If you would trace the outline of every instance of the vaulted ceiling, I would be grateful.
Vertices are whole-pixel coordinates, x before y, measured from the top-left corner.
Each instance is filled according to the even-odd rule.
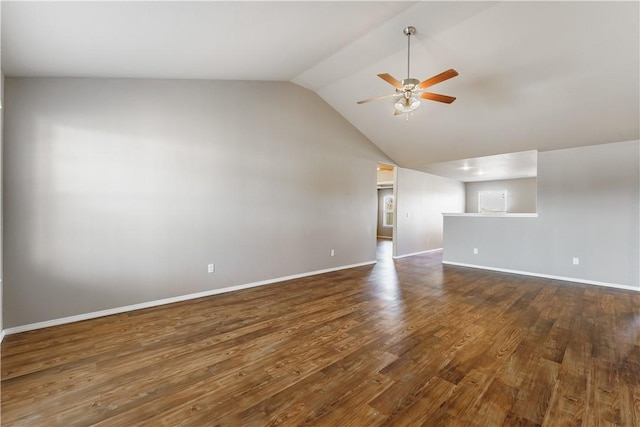
[[[401,166],[429,171],[429,165],[468,158],[533,150],[550,150],[640,138],[640,2],[478,2],[380,2],[376,1],[346,2],[154,2],[24,2],[2,1],[2,69],[6,76],[69,76],[292,81],[317,93]],[[385,99],[357,106],[358,100],[391,93],[393,88],[375,75],[388,72],[400,80],[406,77],[407,41],[401,30],[409,24],[417,28],[411,48],[411,77],[422,80],[452,67],[461,74],[429,90],[458,97],[452,105],[426,101],[410,116],[393,116],[393,99]]]

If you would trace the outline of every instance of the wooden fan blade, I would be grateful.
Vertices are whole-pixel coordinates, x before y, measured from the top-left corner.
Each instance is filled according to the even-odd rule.
[[[403,87],[402,83],[389,74],[385,73],[386,74],[378,74],[378,76],[393,86],[398,89],[403,89]]]
[[[424,92],[420,94],[420,97],[425,99],[451,104],[454,100],[455,102],[456,97],[454,97],[433,93],[428,92]]]
[[[395,94],[384,95],[376,97],[363,100],[357,102],[357,104],[361,104],[369,102],[380,99],[388,98],[391,97],[398,96],[400,95],[393,93]]]
[[[425,80],[418,84],[418,87],[423,89],[434,85],[454,77],[458,75],[457,71],[453,69],[448,70],[443,72],[437,75]]]

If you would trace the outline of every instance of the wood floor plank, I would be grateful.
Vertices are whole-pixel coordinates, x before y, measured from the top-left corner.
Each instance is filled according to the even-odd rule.
[[[588,408],[587,403],[588,396],[587,381],[587,377],[579,377],[566,373],[561,372],[553,390],[550,399],[549,407],[544,417],[543,424],[548,425],[568,426],[583,425],[585,422],[585,415]]]
[[[384,420],[380,425],[387,426],[394,426],[401,425],[411,426],[420,425],[437,414],[441,407],[451,396],[456,388],[456,386],[436,376],[434,376],[414,393],[414,397],[410,400],[406,400],[403,407],[397,406],[397,410],[386,416]]]
[[[553,391],[556,386],[560,365],[556,363],[533,355],[531,356],[536,357],[535,362],[531,364],[532,369],[528,372],[524,373],[524,380],[520,386],[516,401],[511,411],[523,418],[529,420],[536,424],[542,424],[545,415],[549,407]]]
[[[467,412],[465,419],[468,421],[469,425],[479,426],[498,426],[503,424],[507,417],[517,398],[518,390],[505,384],[495,378],[489,385],[481,398],[476,400],[473,408]]]
[[[203,425],[426,426],[554,426],[640,425],[640,293],[443,265],[438,252],[395,260],[381,255],[376,265],[366,266],[5,337],[1,350],[1,425],[62,426],[199,426]],[[392,242],[380,242],[382,254]]]

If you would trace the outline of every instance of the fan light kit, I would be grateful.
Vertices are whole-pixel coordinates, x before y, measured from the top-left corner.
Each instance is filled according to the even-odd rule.
[[[407,78],[401,81],[399,81],[389,74],[378,74],[378,77],[384,80],[395,88],[395,93],[359,101],[358,104],[366,103],[375,100],[394,97],[397,98],[394,104],[395,110],[394,115],[399,115],[412,112],[420,106],[420,98],[450,104],[457,98],[454,97],[428,92],[422,90],[459,75],[457,71],[450,69],[421,82],[416,79],[410,78],[410,37],[416,33],[416,29],[412,26],[408,26],[403,29],[403,34],[407,36],[408,45],[407,52]]]

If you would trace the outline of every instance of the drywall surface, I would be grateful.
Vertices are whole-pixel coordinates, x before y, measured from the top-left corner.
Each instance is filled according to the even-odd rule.
[[[2,213],[3,199],[3,149],[4,146],[3,141],[3,122],[4,110],[0,108],[0,335],[3,331],[3,291],[4,285],[3,250],[3,217]],[[4,74],[0,72],[0,105],[4,105],[4,81],[5,79]],[[1,3],[0,5],[0,11],[1,9]]]
[[[3,281],[4,274],[3,271],[3,257],[2,253],[3,247],[3,218],[2,211],[3,197],[2,190],[3,186],[2,182],[3,168],[2,164],[3,148],[3,110],[0,108],[0,336],[3,332]],[[0,63],[0,106],[4,107],[4,83],[5,77],[2,71],[1,60]],[[2,35],[1,26],[2,18],[1,20],[2,3],[0,0],[0,59],[1,57],[1,33]]]
[[[378,210],[377,233],[377,237],[392,238],[393,234],[393,226],[383,226],[384,206],[384,196],[393,196],[393,188],[386,188],[384,189],[378,189]]]
[[[443,218],[442,213],[464,213],[465,194],[463,183],[453,180],[409,169],[397,168],[396,195],[396,209],[395,256],[402,256],[442,248],[443,230]]]
[[[5,328],[195,293],[376,260],[376,162],[391,160],[317,95],[292,83],[276,82],[52,78],[7,78],[5,98]],[[207,273],[209,264],[215,264],[215,273]]]
[[[640,289],[639,273],[640,266],[640,141],[625,142],[538,153],[538,218],[463,217],[446,217],[444,235],[444,261],[511,270],[611,284]],[[578,258],[579,264],[574,266],[573,258]],[[473,248],[478,248],[478,254],[473,255]]]
[[[507,190],[507,213],[536,213],[536,208],[537,182],[536,178],[521,178],[519,179],[471,182],[465,183],[466,202],[465,207],[465,212],[470,213],[478,213],[478,192],[483,191],[496,191]]]

